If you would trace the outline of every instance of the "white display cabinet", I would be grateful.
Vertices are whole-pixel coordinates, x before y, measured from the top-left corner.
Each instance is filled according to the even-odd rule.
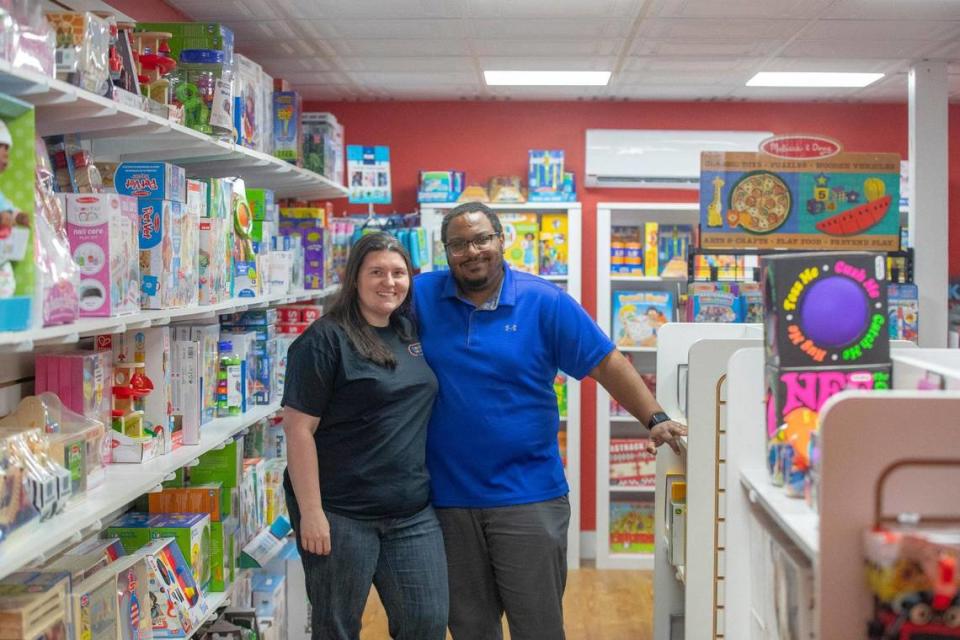
[[[726,487],[723,481],[727,454],[727,400],[726,369],[728,357],[741,348],[760,343],[763,333],[761,325],[737,324],[676,323],[662,328],[657,365],[658,379],[658,400],[667,412],[687,422],[689,433],[680,456],[663,446],[658,453],[655,506],[654,636],[656,640],[676,638],[673,619],[684,617],[685,639],[715,638],[717,627],[723,624],[724,586],[723,556],[726,552],[725,513]],[[668,475],[685,475],[686,489],[686,540],[683,565],[672,563],[671,543],[666,521],[668,499],[665,490]]]
[[[567,416],[561,419],[560,429],[566,432],[566,474],[570,490],[569,497],[571,512],[568,536],[568,567],[577,569],[580,565],[581,551],[580,528],[581,479],[580,463],[581,435],[581,393],[579,380],[567,377]],[[568,274],[564,276],[559,275],[541,276],[560,285],[578,302],[582,302],[582,221],[581,206],[579,202],[553,203],[487,204],[499,214],[512,213],[539,214],[566,214],[568,239]],[[456,203],[434,203],[421,205],[421,223],[427,234],[430,259],[423,270],[432,270],[434,261],[434,252],[442,249],[440,242],[440,230],[443,217]]]
[[[664,278],[656,276],[615,274],[611,272],[611,229],[617,226],[644,226],[648,221],[663,224],[697,225],[698,203],[598,203],[597,208],[597,323],[611,337],[613,333],[612,298],[614,290],[668,290],[674,295],[675,311],[672,321],[677,319],[676,302],[687,281],[686,275],[674,278]],[[611,416],[610,396],[602,387],[598,387],[596,411],[597,435],[597,513],[596,552],[598,568],[654,569],[654,555],[650,553],[620,553],[611,551],[610,538],[610,514],[611,502],[653,501],[654,488],[637,489],[610,485],[610,438],[644,438],[650,436],[646,426],[630,416]],[[657,373],[658,346],[632,346],[618,348],[627,355],[642,374]],[[677,412],[674,408],[664,407],[673,417]],[[670,328],[668,323],[660,331]]]

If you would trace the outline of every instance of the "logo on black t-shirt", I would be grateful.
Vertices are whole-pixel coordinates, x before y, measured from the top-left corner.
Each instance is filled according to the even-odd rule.
[[[417,342],[409,345],[408,347],[408,351],[412,356],[419,357],[423,355],[422,343]]]

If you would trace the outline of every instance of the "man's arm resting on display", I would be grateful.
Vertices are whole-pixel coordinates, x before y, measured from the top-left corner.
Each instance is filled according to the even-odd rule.
[[[653,415],[663,410],[645,384],[636,369],[618,350],[614,349],[588,374],[605,388],[627,411],[644,425],[648,425]],[[647,448],[655,453],[656,447],[666,443],[679,455],[679,445],[676,439],[687,434],[686,427],[672,420],[656,424],[651,430],[651,445]]]

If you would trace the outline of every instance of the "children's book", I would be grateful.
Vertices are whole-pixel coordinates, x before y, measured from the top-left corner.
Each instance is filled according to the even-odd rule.
[[[540,275],[568,275],[568,246],[569,242],[568,219],[566,214],[543,214],[541,218],[539,240]]]
[[[918,320],[919,312],[918,289],[917,284],[901,283],[901,284],[888,284],[888,305],[890,338],[918,342]]]
[[[634,502],[610,502],[610,552],[615,553],[652,553],[654,549],[654,502]]]
[[[613,322],[613,338],[618,347],[656,347],[658,330],[674,318],[674,295],[668,291],[614,291],[612,308]]]

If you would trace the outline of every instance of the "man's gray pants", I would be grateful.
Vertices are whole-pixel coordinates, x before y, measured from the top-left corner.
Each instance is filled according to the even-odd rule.
[[[528,504],[493,508],[437,508],[436,513],[442,527],[447,558],[450,596],[449,627],[454,640],[502,640],[501,616],[506,613],[512,640],[564,640],[562,601],[567,575],[567,536],[571,507],[566,495],[552,500]]]

